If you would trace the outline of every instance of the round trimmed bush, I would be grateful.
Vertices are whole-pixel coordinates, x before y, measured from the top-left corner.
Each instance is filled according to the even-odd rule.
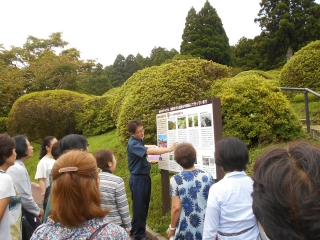
[[[156,116],[157,110],[167,107],[202,99],[208,97],[206,92],[214,80],[228,76],[229,67],[206,60],[196,59],[185,60],[175,61],[171,63],[144,69],[137,72],[127,80],[121,88],[116,100],[116,105],[113,113],[117,112],[117,129],[120,140],[125,143],[129,136],[126,127],[129,120],[138,119],[144,123],[145,127],[145,138],[146,142],[156,142]]]
[[[87,97],[87,95],[65,90],[47,90],[49,91],[36,92],[24,95],[15,102],[8,116],[8,133],[11,135],[22,134],[26,134],[30,140],[42,140],[45,136],[52,135],[58,138],[62,138],[64,135],[72,133],[79,133],[79,131],[76,127],[76,122],[75,113],[81,109],[83,102]]]
[[[7,124],[8,118],[6,117],[0,117],[0,134],[3,133],[7,132]]]
[[[220,98],[222,103],[223,136],[234,136],[239,138],[246,142],[250,147],[261,143],[267,143],[288,140],[292,140],[303,136],[303,132],[302,125],[291,107],[289,102],[278,87],[274,85],[271,81],[266,80],[262,77],[254,75],[248,75],[246,76],[216,81],[211,88],[211,95]]]
[[[308,88],[314,91],[320,91],[320,40],[312,42],[299,50],[300,51],[296,52],[289,62],[286,63],[282,70],[280,74],[280,83],[282,87]]]
[[[105,133],[111,129],[115,128],[116,124],[111,115],[113,105],[114,105],[115,94],[119,91],[115,89],[111,89],[102,96],[96,97],[91,97],[85,100],[82,107],[76,115],[77,123],[77,129],[81,129],[86,136],[91,136],[100,134]]]
[[[241,72],[234,77],[241,77],[251,75],[256,75],[268,80],[268,79],[272,80],[276,79],[274,77],[266,72],[259,70],[247,70],[249,71],[245,71]]]

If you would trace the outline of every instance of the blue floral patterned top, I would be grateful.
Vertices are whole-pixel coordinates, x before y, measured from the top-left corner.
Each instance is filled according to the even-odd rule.
[[[33,234],[30,240],[39,240],[44,239],[48,240],[67,239],[73,239],[82,240],[89,239],[92,233],[101,226],[108,223],[105,227],[100,230],[94,239],[117,240],[131,240],[125,229],[119,226],[112,223],[108,222],[106,217],[102,218],[97,218],[91,219],[83,223],[80,227],[76,227],[70,228],[63,226],[59,223],[53,221],[52,219],[48,218],[46,223],[43,224],[38,227]]]
[[[195,240],[200,240],[202,239],[204,224],[204,218],[206,210],[208,195],[210,187],[213,185],[214,181],[210,173],[198,169],[190,171],[183,171],[173,176],[170,180],[170,196],[179,196],[182,205],[180,216],[176,225],[175,240],[186,240],[190,239]]]

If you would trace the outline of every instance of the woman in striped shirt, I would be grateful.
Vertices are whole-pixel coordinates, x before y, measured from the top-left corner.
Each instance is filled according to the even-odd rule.
[[[123,179],[119,177],[112,174],[115,170],[116,166],[116,160],[111,150],[107,149],[103,149],[98,151],[94,153],[97,162],[97,166],[102,170],[99,174],[100,180],[101,206],[103,209],[110,208],[110,211],[107,217],[110,222],[117,224],[125,228],[128,233],[131,231],[131,221],[129,213],[129,208],[126,194]]]

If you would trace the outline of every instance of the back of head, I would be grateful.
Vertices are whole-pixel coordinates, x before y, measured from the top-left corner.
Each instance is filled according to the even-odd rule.
[[[217,166],[219,166],[223,167],[224,171],[228,172],[237,171],[242,171],[246,170],[246,166],[249,160],[249,156],[248,149],[244,142],[239,139],[235,137],[227,137],[217,142],[216,146],[215,147],[215,161]]]
[[[15,141],[16,147],[16,155],[17,153],[16,159],[20,159],[26,156],[27,156],[26,152],[28,148],[27,143],[26,144],[27,137],[24,135],[18,135],[13,137]]]
[[[92,154],[85,151],[77,150],[70,150],[59,157],[59,158],[55,163],[52,169],[52,183],[51,206],[52,208],[50,217],[56,222],[58,222],[67,227],[78,227],[86,221],[93,218],[102,217],[106,215],[109,212],[101,209],[100,204],[101,203],[100,194],[98,183],[98,175],[96,161]]]
[[[55,142],[52,146],[51,152],[52,156],[56,161],[61,154],[60,147],[60,145],[59,147],[60,142],[58,141],[59,142]]]
[[[5,163],[6,159],[10,157],[13,153],[13,149],[15,148],[15,143],[14,139],[9,136],[10,135],[4,134],[0,134],[0,166],[1,166]]]
[[[98,169],[99,168],[103,170],[108,169],[109,169],[109,167],[108,163],[111,162],[112,164],[113,160],[113,154],[111,150],[107,149],[105,149],[97,151],[93,154],[97,162]]]
[[[187,169],[193,167],[196,161],[196,151],[192,144],[188,143],[181,143],[179,144],[178,144],[174,151],[174,158],[177,163],[182,167],[185,169]]]
[[[267,235],[270,239],[320,239],[320,152],[319,148],[306,142],[295,142],[287,148],[277,148],[268,150],[261,155],[257,160],[255,164],[253,177],[254,183],[254,190],[252,194],[253,200],[253,211],[257,219],[264,228]]]
[[[62,138],[60,142],[59,140],[60,152],[63,153],[68,150],[75,149],[79,149],[86,150],[88,145],[88,141],[87,140],[84,136],[77,134],[71,134]]]

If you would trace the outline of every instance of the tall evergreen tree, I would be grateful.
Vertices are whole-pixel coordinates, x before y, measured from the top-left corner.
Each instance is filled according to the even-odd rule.
[[[107,66],[105,69],[106,75],[108,76],[113,87],[117,87],[122,85],[125,81],[126,80],[124,76],[125,68],[125,58],[123,55],[119,54],[118,54],[113,64],[114,65]]]
[[[259,69],[259,65],[261,61],[261,58],[257,51],[255,47],[255,40],[242,37],[237,43],[236,45],[231,47],[231,50],[234,56],[234,66],[239,67],[240,67],[244,70]]]
[[[186,20],[185,26],[182,37],[182,42],[180,48],[180,52],[182,55],[186,55],[190,54],[196,56],[196,55],[200,56],[198,47],[199,46],[195,45],[195,41],[201,37],[199,25],[199,18],[194,8],[192,7],[189,11]]]
[[[262,32],[257,38],[257,47],[264,60],[263,69],[272,69],[280,66],[290,59],[294,52],[312,41],[320,38],[320,5],[313,0],[262,0],[260,4],[261,8],[255,21],[260,25]]]
[[[182,37],[183,39],[181,46],[181,54],[190,54],[194,56],[199,56],[202,58],[226,65],[230,65],[230,50],[229,41],[220,18],[215,10],[210,4],[207,0],[203,7],[197,15],[194,9],[195,8],[191,8],[186,19],[185,29]]]

